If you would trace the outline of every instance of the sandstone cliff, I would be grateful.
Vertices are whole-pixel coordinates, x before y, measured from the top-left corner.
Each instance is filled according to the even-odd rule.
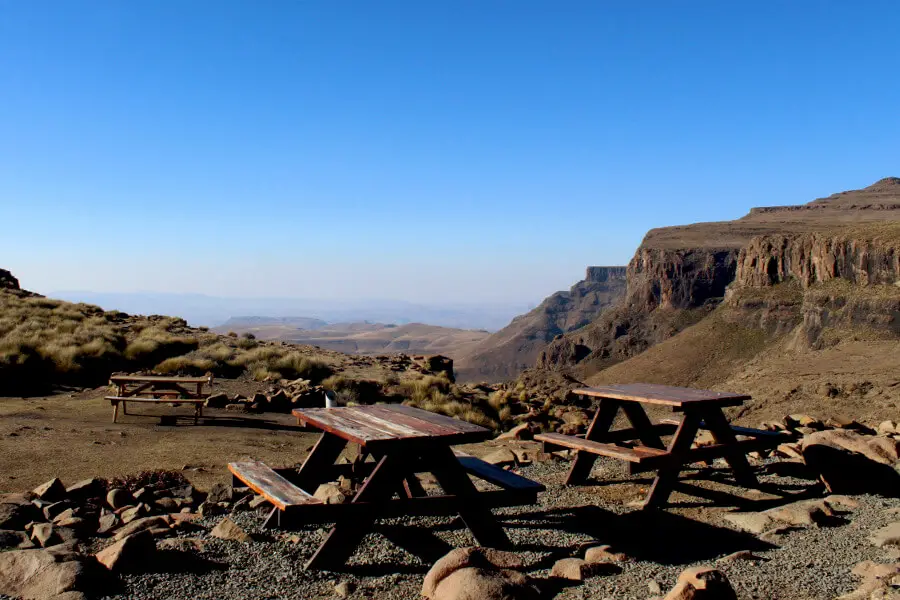
[[[625,291],[626,267],[601,267],[593,266],[587,268],[585,279],[577,283],[568,291],[557,292],[544,300],[539,306],[527,314],[518,316],[505,328],[488,337],[456,361],[457,375],[462,381],[487,380],[500,380],[514,377],[524,369],[533,366],[542,348],[555,337],[586,325],[621,298]]]
[[[704,223],[650,230],[628,266],[626,297],[590,324],[554,340],[541,353],[536,364],[541,369],[562,370],[582,378],[641,353],[705,318],[723,298],[729,286],[740,288],[768,287],[791,280],[804,287],[837,279],[854,284],[894,283],[900,273],[900,256],[896,250],[898,237],[890,224],[900,219],[900,178],[887,178],[861,190],[844,192],[797,207],[770,207],[752,210],[747,216],[732,222]]]

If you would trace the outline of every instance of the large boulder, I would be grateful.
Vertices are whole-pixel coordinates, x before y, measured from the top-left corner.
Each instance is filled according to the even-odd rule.
[[[509,553],[474,547],[453,550],[435,563],[426,575],[423,583],[422,596],[431,600],[536,600],[539,594],[524,574],[508,569],[514,566],[521,566],[517,558]]]
[[[737,600],[736,594],[729,581],[721,571],[711,567],[700,566],[687,569],[680,574],[673,589],[666,595],[664,600]]]
[[[65,498],[66,494],[66,488],[59,478],[54,478],[35,488],[32,492],[39,499],[50,502],[56,502]]]
[[[0,554],[0,594],[28,600],[45,600],[77,597],[76,592],[92,592],[101,590],[106,581],[96,561],[68,553],[55,554],[45,550],[15,550]]]
[[[875,493],[891,496],[900,495],[900,475],[894,466],[895,460],[882,440],[887,439],[864,435],[848,430],[829,430],[813,433],[803,438],[800,447],[805,464],[818,474],[830,493],[852,494]]]

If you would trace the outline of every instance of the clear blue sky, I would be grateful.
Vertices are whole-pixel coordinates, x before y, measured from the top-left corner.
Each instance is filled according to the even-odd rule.
[[[29,289],[154,290],[241,296],[388,297],[424,301],[535,301],[578,280],[588,264],[625,264],[649,227],[740,217],[753,205],[799,203],[900,173],[900,3],[816,1],[552,2],[513,1],[305,2],[0,0],[0,267],[10,268]]]

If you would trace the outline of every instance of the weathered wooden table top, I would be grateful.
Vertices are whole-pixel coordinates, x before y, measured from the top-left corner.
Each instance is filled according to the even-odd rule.
[[[302,422],[365,447],[396,445],[417,441],[432,442],[439,445],[464,444],[483,441],[493,437],[490,430],[467,422],[416,408],[398,404],[349,407],[297,409],[292,412]]]
[[[621,384],[575,389],[573,393],[586,396],[668,406],[682,408],[689,405],[698,404],[726,406],[736,406],[751,398],[749,395],[654,384],[636,383],[632,384]]]
[[[196,377],[157,376],[127,375],[111,375],[109,379],[114,383],[185,383],[190,384],[205,383],[209,383],[210,376]]]

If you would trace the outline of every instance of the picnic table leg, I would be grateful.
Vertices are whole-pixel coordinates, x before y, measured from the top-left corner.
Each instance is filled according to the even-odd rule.
[[[378,514],[375,509],[364,512],[353,513],[337,522],[333,527],[326,538],[306,564],[305,569],[324,569],[343,565],[355,551],[364,536],[371,531]],[[350,503],[375,503],[389,500],[400,484],[405,474],[403,459],[395,455],[386,455],[381,458],[372,473]]]
[[[112,403],[113,409],[113,414],[112,423],[116,423],[117,419],[119,404],[118,402],[114,402]]]
[[[755,487],[759,485],[756,477],[744,453],[734,447],[737,440],[734,432],[720,408],[716,407],[703,411],[702,417],[706,426],[717,443],[725,445],[723,457],[732,469],[736,481],[741,485],[747,487]]]
[[[602,441],[602,437],[609,431],[613,424],[620,405],[618,401],[611,399],[603,398],[586,433],[585,439],[595,441]],[[596,455],[582,451],[577,451],[565,482],[566,486],[584,482],[589,475],[596,459]]]
[[[622,402],[621,405],[623,411],[637,433],[638,438],[644,446],[659,449],[665,449],[666,447],[659,434],[655,431],[652,423],[643,407],[640,404],[632,402]],[[640,470],[638,466],[630,462],[627,466],[629,474],[633,475]]]
[[[658,508],[665,505],[677,481],[682,465],[679,461],[660,468],[647,496],[643,508]],[[701,419],[699,415],[692,413],[686,413],[679,426],[668,448],[669,453],[673,455],[673,460],[680,461],[679,455],[685,454],[690,450],[701,423]]]
[[[326,481],[331,468],[347,444],[346,440],[327,432],[324,432],[298,471],[297,476],[297,485],[311,494],[315,492],[318,485]]]
[[[490,510],[480,500],[478,491],[449,446],[432,451],[429,457],[429,468],[446,494],[457,496],[457,507],[459,514],[480,545],[487,547],[501,548],[511,546],[510,542],[505,532]]]

